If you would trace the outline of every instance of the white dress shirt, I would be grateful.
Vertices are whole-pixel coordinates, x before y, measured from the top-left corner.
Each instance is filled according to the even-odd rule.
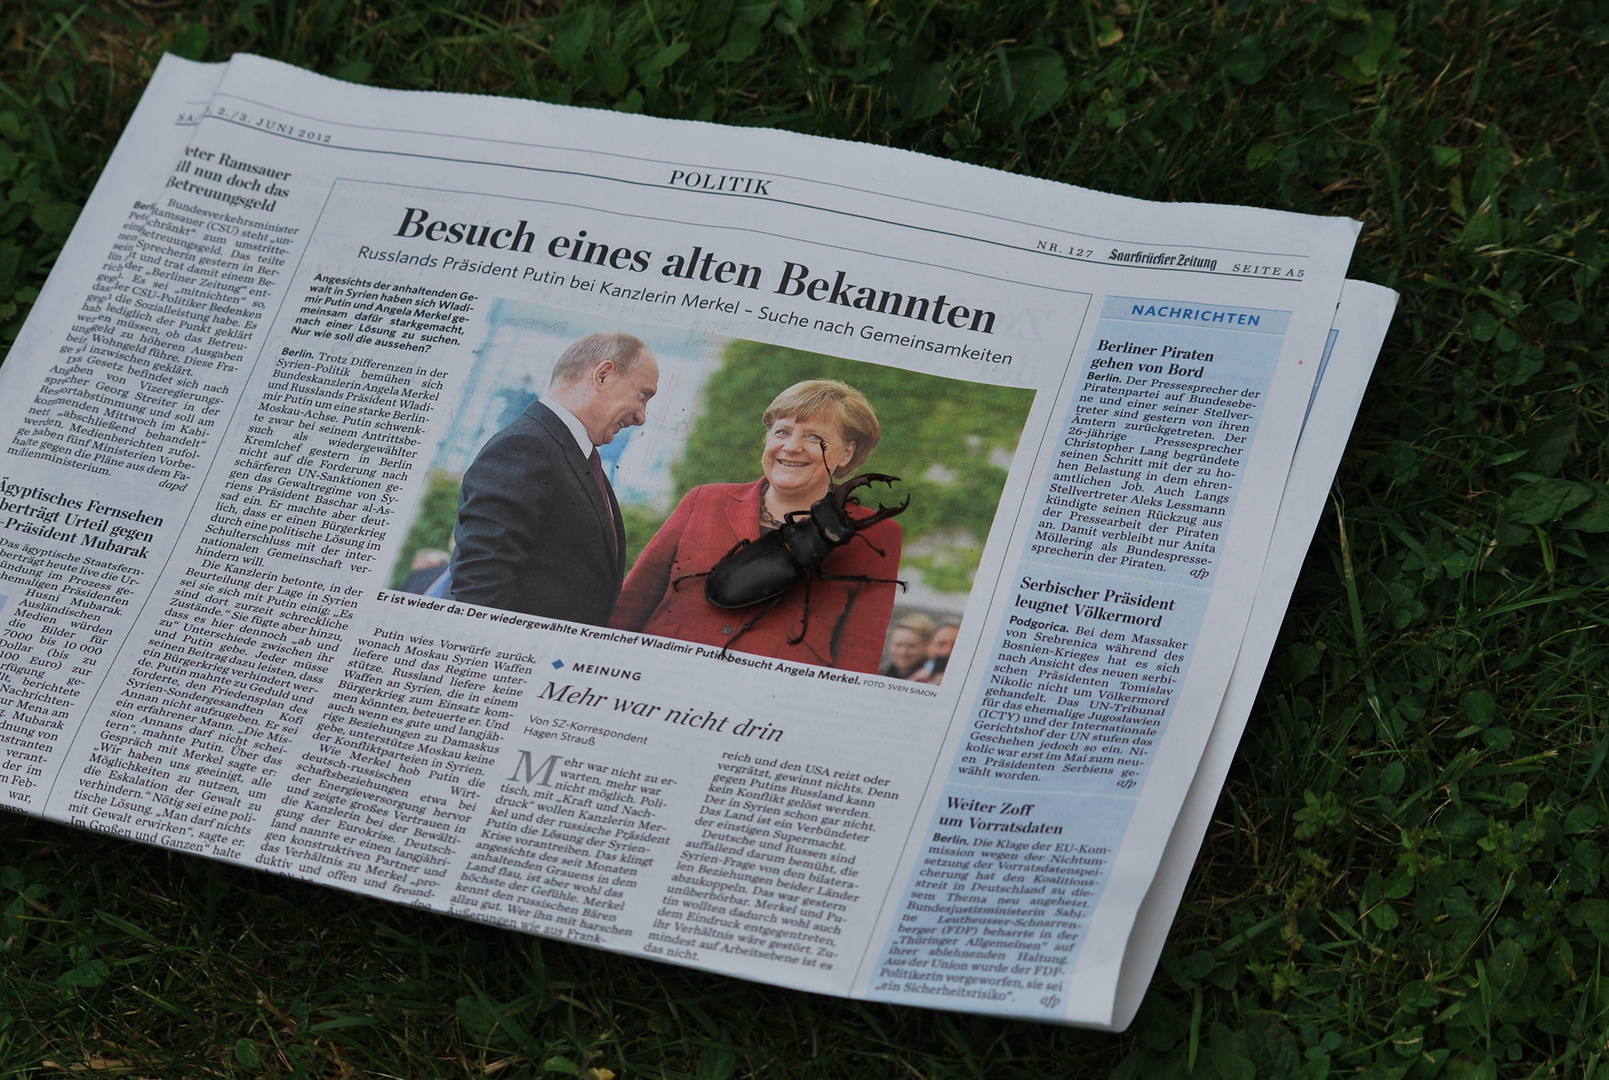
[[[544,399],[542,403],[548,408],[563,422],[574,438],[583,457],[589,460],[595,448],[583,423],[568,410],[556,401]]]

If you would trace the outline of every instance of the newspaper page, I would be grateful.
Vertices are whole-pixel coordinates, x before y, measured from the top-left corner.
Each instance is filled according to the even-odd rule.
[[[1140,908],[1127,948],[1111,1027],[1124,1030],[1136,1014],[1152,976],[1252,708],[1316,526],[1320,524],[1337,469],[1397,301],[1395,291],[1349,279],[1345,284],[1288,479],[1246,634],[1213,730],[1155,877]]]
[[[112,242],[128,206],[73,244],[2,376],[14,513],[0,531],[22,567],[10,624],[44,660],[19,690],[15,734],[39,744],[34,786],[0,786],[9,805],[93,828],[524,930],[810,990],[1099,1026],[1110,1025],[1125,945],[1184,803],[1233,671],[1354,238],[1356,223],[1229,207],[1143,203],[880,148],[492,99],[372,90],[237,56],[183,145],[153,135],[141,150],[143,234]]]

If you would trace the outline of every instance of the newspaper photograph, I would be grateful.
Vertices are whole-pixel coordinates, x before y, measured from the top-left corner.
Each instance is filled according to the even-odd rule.
[[[951,379],[670,326],[606,323],[564,310],[495,299],[488,306],[486,337],[431,467],[418,510],[391,576],[396,589],[672,638],[713,650],[871,674],[917,675],[915,663],[882,671],[897,626],[925,648],[939,624],[957,628],[1033,395],[1029,390]],[[509,516],[531,507],[528,491],[551,481],[520,475],[518,465],[496,457],[522,431],[540,438],[556,418],[545,402],[577,393],[559,374],[570,359],[597,355],[625,375],[626,398],[613,408],[606,392],[596,408],[609,440],[597,447],[606,486],[571,472],[588,522],[557,528],[581,550],[517,554],[495,548],[488,535],[505,536]],[[836,482],[834,505],[853,524],[830,541],[800,520],[820,549],[801,558],[770,542],[740,556],[734,549],[776,534],[790,513],[805,518]],[[544,579],[573,594],[588,551],[612,556],[595,574],[599,598],[587,612],[566,611],[563,600],[532,595]],[[741,593],[712,602],[712,568],[746,561],[777,578],[755,585],[758,602]],[[640,403],[631,376],[652,365],[650,401]],[[617,526],[607,497],[589,502],[593,490],[606,490],[622,514]],[[866,526],[880,499],[890,504],[883,519]],[[625,559],[614,559],[617,528]],[[504,506],[482,513],[476,500]]]

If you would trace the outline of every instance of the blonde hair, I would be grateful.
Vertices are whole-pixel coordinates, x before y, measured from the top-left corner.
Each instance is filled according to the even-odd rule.
[[[778,418],[791,418],[799,421],[826,419],[837,425],[855,448],[849,461],[833,473],[834,477],[850,476],[868,458],[880,440],[881,428],[871,405],[859,391],[838,380],[818,379],[799,382],[781,392],[762,414],[762,422],[768,430]]]
[[[919,635],[924,643],[930,639],[936,628],[934,620],[923,613],[912,613],[906,615],[897,621],[893,626],[894,630],[904,629],[909,630]]]

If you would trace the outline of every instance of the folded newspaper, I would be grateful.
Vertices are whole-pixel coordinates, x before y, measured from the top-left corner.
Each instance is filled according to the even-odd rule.
[[[1127,1026],[1150,978],[1235,748],[1395,302],[1389,291],[1344,280],[1357,223],[1239,207],[1142,202],[873,146],[505,100],[367,89],[242,55],[223,66],[163,60],[0,374],[0,617],[5,619],[0,805],[50,819],[519,930],[820,993],[1106,1028]]]

